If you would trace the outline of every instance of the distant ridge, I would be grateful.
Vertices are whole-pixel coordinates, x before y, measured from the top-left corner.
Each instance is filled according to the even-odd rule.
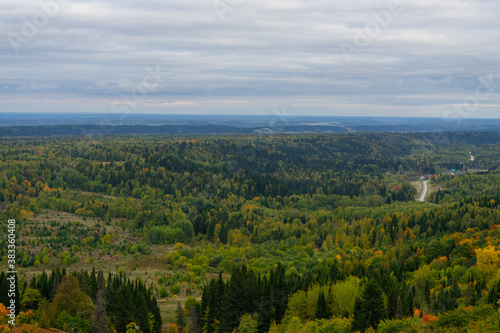
[[[126,125],[110,126],[88,125],[53,125],[49,126],[24,126],[0,127],[0,136],[10,136],[14,137],[27,136],[41,136],[64,135],[73,135],[77,136],[86,135],[115,135],[138,134],[194,134],[227,133],[252,133],[254,130],[246,128],[240,128],[228,126],[214,125],[199,126],[189,125],[161,125],[157,126],[139,125]]]
[[[390,133],[399,132],[406,133],[429,132],[457,132],[465,130],[449,128],[441,129],[401,125],[345,126],[309,125],[295,124],[297,125],[278,126],[272,127],[268,126],[256,127],[242,127],[226,125],[118,125],[114,126],[106,125],[53,125],[31,126],[6,126],[0,127],[0,137],[73,136],[116,135],[145,134],[145,135],[152,134],[178,135],[187,134],[244,134],[259,133],[263,134],[282,133],[341,133],[364,132],[385,132]],[[469,132],[483,132],[498,131],[500,129],[492,130],[486,129],[466,130]]]
[[[113,135],[140,134],[217,134],[231,133],[235,134],[264,133],[339,133],[362,132],[403,132],[407,133],[428,132],[485,132],[500,131],[500,119],[456,119],[434,118],[374,117],[304,116],[280,115],[179,115],[132,114],[125,115],[108,114],[28,113],[0,113],[0,137],[71,135],[96,135],[109,134]]]

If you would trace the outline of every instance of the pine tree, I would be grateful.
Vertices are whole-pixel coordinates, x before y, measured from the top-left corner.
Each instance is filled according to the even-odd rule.
[[[331,265],[330,269],[329,276],[330,281],[335,282],[338,278],[338,268],[336,263],[335,262]]]
[[[105,286],[103,271],[99,271],[97,279],[97,292],[95,308],[94,314],[92,320],[92,324],[93,332],[98,333],[109,333],[108,323],[108,319],[106,311]]]
[[[211,280],[209,285],[206,287],[206,291],[204,292],[202,306],[204,302],[205,304],[204,310],[202,310],[203,319],[201,325],[204,329],[206,328],[210,328],[214,325],[215,321],[220,319],[217,314],[219,312],[217,309],[218,305],[217,292],[217,285],[214,280]]]
[[[115,276],[112,279],[112,289],[108,294],[110,295],[108,299],[108,311],[113,321],[115,328],[120,332],[126,331],[126,326],[130,323],[134,321],[134,315],[131,309],[135,309],[136,307],[133,301],[133,292],[131,286],[122,281],[122,278]],[[108,289],[111,289],[109,283],[108,284]]]
[[[139,288],[136,287],[134,291],[135,296],[134,303],[134,307],[136,311],[135,317],[141,329],[145,333],[152,333],[152,328],[150,327],[149,314],[144,292]]]
[[[225,289],[225,284],[222,277],[222,272],[219,272],[219,278],[216,285],[214,285],[215,290],[214,291],[214,297],[216,297],[216,301],[212,305],[216,307],[216,313],[215,311],[216,317],[220,319],[221,315],[222,299],[223,301]]]
[[[184,327],[185,327],[185,316],[184,311],[181,305],[180,300],[177,305],[176,314],[176,323],[179,330],[180,331],[182,332]]]
[[[203,327],[203,333],[219,333],[220,331],[220,321],[216,319],[213,319],[211,322],[207,317],[209,316],[211,309],[210,311],[210,307],[209,306],[206,310],[205,320],[204,318],[205,325]]]
[[[97,298],[98,286],[98,284],[96,276],[95,267],[93,267],[93,269],[89,277],[89,283],[88,281],[90,291],[90,295],[93,301],[96,302]]]
[[[263,333],[267,333],[271,324],[274,313],[274,308],[273,303],[271,297],[271,293],[270,282],[265,281],[263,290],[259,306],[258,325],[258,332]]]
[[[326,299],[324,295],[324,292],[321,290],[319,294],[319,295],[316,308],[316,313],[315,315],[316,319],[328,319],[328,317],[329,317],[327,308]]]
[[[260,296],[260,291],[259,284],[255,275],[252,270],[247,270],[246,266],[243,266],[234,270],[230,280],[224,293],[224,296],[221,307],[220,330],[224,333],[229,333],[233,331],[233,329],[238,327],[242,315],[246,313],[253,313],[258,312],[259,308],[258,307]]]
[[[157,301],[157,299],[153,296],[152,295],[151,303],[152,313],[154,320],[153,326],[152,328],[155,333],[160,333],[162,330],[162,321],[159,307]]]
[[[489,292],[487,302],[497,307],[498,307],[498,302],[500,298],[500,279],[495,285],[494,283]]]
[[[352,328],[354,332],[361,331],[363,331],[365,326],[364,319],[362,300],[360,297],[357,297],[355,303],[354,311],[353,316],[354,316],[352,324]]]
[[[271,288],[272,292],[272,299],[274,307],[274,317],[275,321],[279,324],[283,318],[288,305],[289,287],[286,282],[286,273],[285,268],[280,262],[274,272],[272,270],[270,280],[272,284]]]
[[[43,297],[44,297],[47,299],[51,298],[50,297],[50,291],[51,293],[49,281],[47,275],[48,274],[44,271],[43,270],[41,277],[38,289],[39,289]]]
[[[370,327],[377,328],[380,321],[387,317],[387,307],[385,298],[382,289],[375,280],[370,280],[365,287],[362,294],[362,297],[357,299],[355,305],[354,314],[353,329],[363,331]]]

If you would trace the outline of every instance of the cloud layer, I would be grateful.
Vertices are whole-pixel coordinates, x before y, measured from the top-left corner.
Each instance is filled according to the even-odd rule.
[[[181,1],[147,0],[86,1],[82,0],[27,0],[20,2],[0,0],[0,111],[82,111],[107,113],[115,111],[177,113],[228,113],[269,114],[276,107],[285,106],[294,114],[406,116],[500,117],[500,31],[498,24],[500,5],[499,1],[429,0],[373,0],[335,1],[313,0],[187,0]]]

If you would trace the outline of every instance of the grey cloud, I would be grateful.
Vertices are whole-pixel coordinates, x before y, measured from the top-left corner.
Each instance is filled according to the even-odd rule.
[[[148,92],[147,99],[134,111],[149,112],[212,112],[229,109],[236,113],[263,112],[267,105],[268,112],[278,105],[294,104],[297,112],[331,114],[347,112],[414,115],[416,108],[424,115],[441,115],[437,110],[461,102],[468,96],[473,95],[482,74],[498,74],[500,32],[497,27],[500,4],[494,1],[475,1],[453,0],[441,1],[421,0],[416,2],[401,0],[402,11],[390,15],[390,20],[361,47],[356,44],[382,11],[386,11],[391,0],[324,1],[320,0],[265,1],[261,0],[221,1],[234,9],[224,12],[224,20],[220,20],[211,0],[167,1],[96,1],[70,0],[60,5],[60,9],[36,35],[20,46],[17,55],[12,49],[7,36],[11,32],[22,37],[23,19],[31,20],[41,9],[37,1],[25,1],[20,4],[7,0],[0,0],[0,36],[5,37],[0,44],[0,98],[7,102],[0,104],[0,111],[22,110],[34,112],[32,103],[23,104],[22,96],[40,99],[39,109],[50,108],[54,99],[43,99],[44,92],[62,101],[76,99],[101,113],[115,100],[141,83],[147,72],[145,68],[160,65],[165,69],[164,78],[157,88]],[[481,104],[498,105],[499,88]],[[475,116],[491,116],[495,107],[483,107],[476,112]],[[339,45],[348,45],[353,52],[349,61]],[[194,104],[170,103],[177,101],[201,101]],[[228,103],[235,98],[246,103]]]

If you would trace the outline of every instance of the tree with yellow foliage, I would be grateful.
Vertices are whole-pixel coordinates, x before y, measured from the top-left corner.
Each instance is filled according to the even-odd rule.
[[[494,247],[495,246],[491,246],[491,245],[483,249],[476,249],[477,264],[479,269],[489,277],[491,277],[498,269],[498,265],[500,261],[500,251],[496,251]]]
[[[6,308],[1,302],[0,304],[0,325],[5,324],[7,321],[7,315],[9,312]]]

